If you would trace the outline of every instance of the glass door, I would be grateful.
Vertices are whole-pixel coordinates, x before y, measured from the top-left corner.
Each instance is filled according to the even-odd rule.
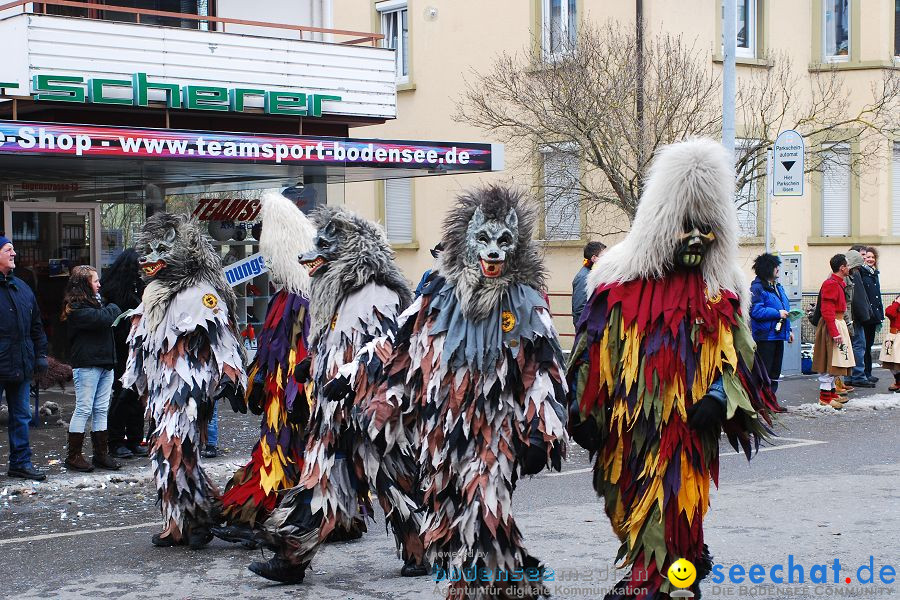
[[[12,240],[17,256],[14,274],[30,286],[35,293],[50,346],[50,354],[64,361],[68,353],[65,328],[60,319],[64,291],[71,269],[76,266],[86,264],[98,267],[100,262],[99,206],[94,204],[27,202],[6,202],[4,208],[5,234]]]

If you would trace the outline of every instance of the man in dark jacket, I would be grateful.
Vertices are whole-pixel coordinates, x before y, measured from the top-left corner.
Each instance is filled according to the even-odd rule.
[[[871,319],[862,325],[865,337],[864,369],[866,377],[870,383],[876,383],[879,379],[872,375],[872,354],[871,349],[874,343],[877,331],[884,321],[885,315],[881,294],[879,271],[877,267],[877,250],[873,247],[867,247],[859,251],[866,263],[860,268],[860,274],[871,309]]]
[[[27,285],[12,274],[15,264],[15,253],[11,240],[0,235],[0,320],[0,383],[3,387],[9,406],[9,426],[10,454],[8,476],[41,481],[47,477],[32,465],[29,435],[30,407],[30,388],[33,375],[44,371],[48,368],[47,353],[47,341],[35,296]]]
[[[574,277],[572,284],[572,316],[574,324],[577,329],[580,316],[588,300],[586,286],[587,277],[594,263],[606,248],[604,244],[598,241],[592,241],[585,245],[583,252],[584,260],[581,268]]]
[[[866,294],[861,272],[864,262],[862,255],[857,250],[851,250],[844,254],[848,262],[849,274],[846,280],[846,290],[848,301],[848,310],[850,314],[851,326],[852,345],[856,366],[852,368],[851,374],[843,380],[845,384],[855,387],[875,388],[874,383],[869,382],[864,369],[865,338],[864,329],[864,324],[872,319],[871,307]]]

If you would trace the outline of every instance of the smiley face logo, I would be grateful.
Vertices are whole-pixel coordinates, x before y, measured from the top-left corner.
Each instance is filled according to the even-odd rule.
[[[669,568],[667,573],[669,581],[674,587],[681,588],[686,588],[693,584],[696,578],[696,569],[691,562],[683,558],[674,562]]]
[[[205,294],[202,299],[203,305],[208,308],[213,309],[217,307],[218,301],[216,296],[212,294]]]

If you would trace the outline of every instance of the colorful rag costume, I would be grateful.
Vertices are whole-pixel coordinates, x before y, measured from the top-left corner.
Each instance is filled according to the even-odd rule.
[[[343,209],[322,206],[313,216],[318,229],[314,250],[301,256],[301,262],[310,269],[310,302],[312,322],[312,359],[311,380],[307,385],[312,401],[304,466],[297,485],[287,493],[264,525],[260,540],[278,553],[271,561],[252,563],[250,569],[259,575],[278,581],[296,583],[303,581],[306,568],[320,546],[333,531],[358,529],[366,517],[373,515],[369,492],[376,494],[394,533],[405,563],[404,575],[426,574],[422,561],[423,548],[419,535],[420,521],[415,457],[393,448],[387,451],[377,432],[366,433],[355,417],[366,409],[357,403],[330,399],[322,395],[326,385],[365,344],[394,330],[397,317],[412,299],[404,278],[393,263],[393,254],[383,232],[375,225]]]
[[[489,187],[461,197],[446,219],[443,237],[444,252],[416,302],[401,316],[397,333],[367,346],[359,357],[359,367],[347,365],[353,388],[368,395],[365,415],[371,431],[408,432],[410,420],[417,419],[421,444],[420,461],[424,469],[425,508],[424,539],[437,578],[451,580],[448,598],[529,598],[546,594],[540,562],[526,551],[512,512],[512,496],[519,474],[536,474],[549,463],[558,470],[565,452],[566,389],[562,352],[542,293],[544,269],[531,236],[534,218],[519,195],[503,187]],[[480,576],[467,582],[460,574],[477,570]],[[386,434],[387,444],[404,444]]]
[[[770,413],[779,410],[766,375],[754,355],[754,344],[741,307],[747,293],[737,263],[737,221],[732,197],[734,181],[730,158],[722,146],[710,140],[695,140],[665,147],[655,160],[631,230],[626,239],[599,258],[588,279],[589,300],[579,324],[569,375],[572,398],[570,429],[574,438],[594,455],[594,487],[621,542],[618,558],[632,570],[606,598],[665,598],[674,589],[666,578],[670,565],[682,557],[694,563],[698,578],[691,588],[699,599],[699,583],[711,568],[711,559],[703,539],[703,519],[709,506],[709,484],[718,480],[718,442],[720,427],[736,449],[739,444],[748,457],[769,431]]]
[[[214,534],[228,541],[252,541],[253,530],[264,522],[276,505],[279,492],[288,490],[295,485],[302,468],[309,408],[304,389],[294,378],[294,370],[308,357],[307,340],[309,332],[308,275],[297,259],[298,254],[311,248],[315,229],[295,204],[277,192],[262,196],[260,251],[267,260],[270,278],[279,288],[269,302],[264,322],[258,340],[258,350],[248,370],[247,404],[253,414],[261,414],[260,439],[253,449],[250,461],[237,470],[226,486],[222,501],[222,515],[229,527],[215,529]]]
[[[163,532],[154,536],[153,543],[162,547],[188,542],[194,548],[207,544],[212,536],[208,529],[216,520],[218,491],[203,469],[200,460],[200,449],[205,441],[206,427],[216,401],[223,398],[233,403],[242,402],[246,378],[243,371],[243,352],[232,318],[235,300],[234,293],[225,281],[219,258],[197,224],[182,216],[160,212],[147,220],[137,241],[142,271],[148,282],[140,304],[131,314],[131,331],[128,338],[129,354],[122,384],[147,397],[149,415],[155,424],[150,441],[150,457],[165,525]]]

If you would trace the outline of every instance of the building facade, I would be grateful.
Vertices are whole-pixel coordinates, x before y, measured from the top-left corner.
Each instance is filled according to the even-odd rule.
[[[333,0],[336,27],[366,28],[386,35],[382,43],[397,50],[396,78],[399,120],[364,128],[367,135],[386,138],[415,135],[424,131],[449,138],[476,139],[492,135],[454,119],[467,82],[475,73],[485,73],[500,53],[518,53],[537,64],[547,60],[586,23],[618,22],[622,28],[634,29],[636,5],[642,4],[646,37],[660,32],[682,34],[716,77],[721,73],[722,0],[601,2],[597,0],[492,0],[491,2],[443,2],[439,0]],[[829,273],[828,258],[858,243],[878,246],[883,289],[900,290],[900,148],[888,134],[879,143],[872,156],[866,156],[864,167],[855,160],[862,153],[873,154],[872,146],[829,144],[828,138],[807,140],[808,158],[817,152],[831,152],[827,165],[806,175],[802,197],[775,197],[770,220],[772,250],[802,253],[802,289],[814,292]],[[900,4],[888,0],[737,0],[737,75],[739,83],[790,57],[795,72],[804,76],[828,70],[850,92],[845,114],[853,114],[866,101],[866,92],[896,67],[900,55]],[[347,202],[366,215],[383,221],[397,250],[399,260],[411,280],[432,264],[429,250],[438,240],[443,215],[454,195],[476,181],[503,181],[519,185],[528,192],[544,176],[547,165],[562,166],[578,176],[579,157],[566,152],[549,155],[536,147],[529,156],[514,156],[509,146],[506,172],[461,179],[460,177],[355,184],[347,189]],[[571,279],[581,262],[581,249],[591,227],[581,210],[561,214],[539,195],[535,200],[544,212],[543,243],[550,272],[550,292],[569,292]],[[753,258],[764,250],[765,180],[758,180],[739,192],[760,201],[749,204],[739,212],[744,237],[740,256],[749,277]],[[792,93],[806,100],[810,97],[809,83],[803,78],[791,86]],[[553,297],[552,309],[568,313],[567,297]],[[573,331],[568,318],[556,319],[561,333]],[[745,123],[737,122],[737,147],[740,152]],[[708,100],[721,108],[721,92]],[[614,235],[600,238],[609,245],[617,239]]]

